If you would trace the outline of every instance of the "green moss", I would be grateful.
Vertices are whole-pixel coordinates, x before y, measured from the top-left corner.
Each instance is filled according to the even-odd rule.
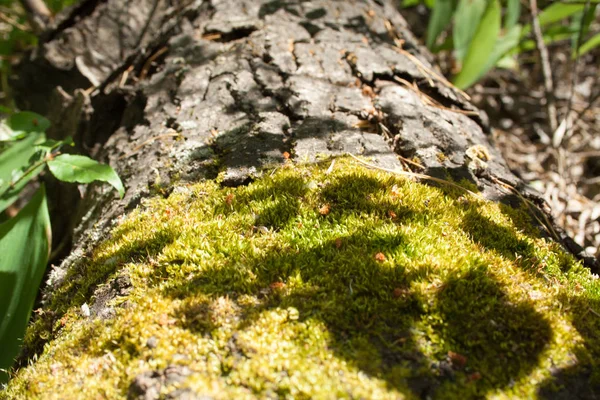
[[[34,350],[47,343],[36,362],[18,371],[1,398],[117,398],[125,396],[134,378],[143,372],[161,370],[171,365],[187,366],[193,373],[181,382],[161,387],[163,394],[186,387],[215,398],[291,397],[298,398],[465,398],[487,396],[529,398],[568,386],[598,384],[600,309],[600,284],[596,278],[562,251],[558,245],[538,237],[525,212],[485,202],[454,189],[431,187],[360,166],[342,158],[328,175],[328,164],[315,166],[288,165],[243,188],[222,188],[210,181],[174,191],[168,199],[156,198],[147,202],[118,225],[110,240],[100,245],[85,263],[73,270],[48,310],[28,331],[26,346]],[[118,312],[115,318],[106,320],[81,317],[80,306],[99,286],[126,274],[133,285],[128,295],[111,300]]]

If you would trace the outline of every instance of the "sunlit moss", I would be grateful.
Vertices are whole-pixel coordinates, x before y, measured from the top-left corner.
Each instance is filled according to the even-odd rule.
[[[355,161],[340,159],[331,173],[326,173],[328,165],[298,166],[291,163],[242,188],[222,188],[213,181],[175,189],[168,199],[153,198],[120,223],[109,240],[99,246],[86,262],[72,272],[47,311],[29,330],[25,342],[31,350],[46,344],[37,361],[18,371],[1,398],[124,398],[136,376],[148,371],[161,371],[170,366],[186,366],[190,372],[183,380],[160,385],[161,394],[187,388],[214,398],[406,398],[535,397],[579,379],[597,385],[600,320],[600,285],[594,276],[563,252],[558,245],[540,238],[525,212],[485,202],[455,188],[432,187],[359,166]],[[81,316],[80,307],[101,285],[108,285],[118,276],[127,276],[132,285],[128,292],[111,300],[117,315],[107,319]]]

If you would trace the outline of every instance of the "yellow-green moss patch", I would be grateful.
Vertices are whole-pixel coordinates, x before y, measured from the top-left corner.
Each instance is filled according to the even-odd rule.
[[[600,285],[596,278],[562,251],[558,244],[539,238],[524,212],[477,199],[455,189],[432,187],[359,166],[354,161],[338,160],[332,172],[326,173],[329,164],[314,166],[287,165],[242,188],[222,188],[215,182],[205,182],[176,191],[167,199],[152,199],[130,215],[81,267],[72,272],[49,309],[50,317],[37,319],[25,340],[30,349],[48,339],[43,352],[31,366],[20,369],[1,398],[118,398],[126,396],[137,376],[148,372],[186,366],[182,378],[158,384],[162,395],[187,389],[219,399],[266,398],[466,398],[486,396],[529,398],[567,388],[598,387],[596,364],[600,354],[596,336],[600,329]],[[81,316],[80,306],[101,285],[126,274],[132,284],[129,293],[112,300],[117,316],[107,319]]]

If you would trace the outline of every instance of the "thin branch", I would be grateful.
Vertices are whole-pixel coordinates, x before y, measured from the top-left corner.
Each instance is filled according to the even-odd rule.
[[[6,15],[2,12],[0,12],[0,20],[4,21],[10,25],[23,31],[29,31],[28,27],[20,23],[14,19]]]
[[[394,75],[394,80],[402,84],[402,85],[416,93],[423,103],[432,107],[448,111],[465,115],[474,116],[478,116],[479,112],[477,111],[463,110],[446,107],[440,104],[432,98],[420,90],[416,84],[417,83],[411,83],[404,79]]]
[[[9,188],[12,189],[30,174],[34,172],[37,168],[41,167],[44,164],[51,160],[58,155],[60,155],[60,151],[56,153],[50,153],[40,160],[39,160],[33,164],[15,181],[10,183]]]
[[[538,13],[537,0],[530,0],[530,10],[532,18],[532,24],[537,48],[539,52],[541,62],[544,81],[544,87],[546,94],[546,105],[548,114],[549,124],[552,132],[555,132],[558,126],[557,115],[551,69],[549,59],[547,48],[544,42],[538,17]]]

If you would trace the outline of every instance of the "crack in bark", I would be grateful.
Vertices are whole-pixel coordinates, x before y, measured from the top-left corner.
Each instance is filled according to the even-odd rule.
[[[219,34],[219,37],[214,39],[215,42],[226,43],[243,39],[248,37],[254,32],[258,30],[258,27],[254,26],[245,27],[235,28],[228,32],[222,32],[217,29],[213,29],[205,31],[204,34],[205,35]]]

